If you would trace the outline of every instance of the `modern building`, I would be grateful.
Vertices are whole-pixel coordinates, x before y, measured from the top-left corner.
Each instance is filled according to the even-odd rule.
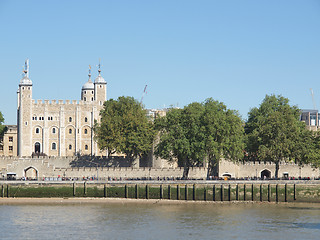
[[[303,109],[305,110],[301,110],[300,120],[305,122],[308,129],[315,131],[317,131],[320,125],[320,114],[317,110]]]
[[[107,84],[101,74],[100,64],[99,63],[98,75],[94,81],[91,80],[91,67],[89,70],[89,79],[83,86],[81,92],[81,100],[65,100],[67,101],[59,100],[36,100],[32,99],[32,91],[33,85],[29,75],[29,64],[27,59],[25,66],[24,75],[19,84],[18,94],[17,123],[18,141],[17,152],[18,156],[44,155],[51,156],[73,156],[77,154],[86,155],[94,155],[98,156],[105,155],[99,149],[93,137],[93,125],[95,120],[99,120],[99,113],[107,96],[106,94]]]

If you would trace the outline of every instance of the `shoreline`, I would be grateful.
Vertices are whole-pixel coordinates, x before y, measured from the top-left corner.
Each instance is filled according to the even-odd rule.
[[[155,204],[160,205],[195,205],[238,205],[248,204],[257,205],[278,205],[276,204],[285,205],[297,205],[302,204],[319,205],[320,203],[306,202],[274,202],[262,201],[264,202],[256,201],[207,201],[179,200],[157,199],[134,199],[126,198],[128,199],[120,198],[0,198],[0,205],[6,205],[35,204],[146,204],[151,205]]]

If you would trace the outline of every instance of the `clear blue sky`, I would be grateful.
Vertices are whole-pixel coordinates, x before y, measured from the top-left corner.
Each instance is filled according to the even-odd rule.
[[[148,86],[144,101],[146,108],[161,108],[173,105],[181,107],[195,101],[201,102],[209,97],[224,102],[228,108],[238,110],[244,120],[251,108],[259,105],[266,94],[281,94],[290,99],[290,103],[301,108],[314,108],[309,88],[313,88],[317,106],[320,107],[320,0],[280,0],[262,1],[230,0],[226,1],[202,0],[166,0],[62,1],[12,1],[0,0],[0,71],[1,75],[0,110],[4,115],[6,124],[16,124],[16,95],[25,59],[30,58],[30,77],[33,82],[33,99],[62,99],[79,100],[82,85],[88,80],[88,64],[93,65],[93,78],[97,77],[97,65],[100,57],[102,64],[102,74],[108,84],[108,99],[120,96],[132,96],[140,100],[146,83]]]

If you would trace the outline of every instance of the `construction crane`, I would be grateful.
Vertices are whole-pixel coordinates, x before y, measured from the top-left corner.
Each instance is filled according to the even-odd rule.
[[[316,103],[314,97],[314,93],[312,88],[310,88],[312,99],[314,111],[315,110],[317,109]]]
[[[147,92],[146,89],[147,89],[147,85],[145,85],[145,87],[140,101],[140,104],[142,104],[144,96]]]

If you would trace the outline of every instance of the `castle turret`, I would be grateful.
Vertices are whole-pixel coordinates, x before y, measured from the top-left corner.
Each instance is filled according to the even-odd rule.
[[[85,101],[86,102],[93,102],[94,100],[94,84],[91,80],[91,67],[89,64],[89,75],[88,73],[89,78],[87,82],[83,85],[81,93],[81,100]]]
[[[95,80],[94,85],[95,92],[94,90],[95,96],[95,101],[99,104],[97,105],[102,106],[104,102],[105,102],[107,97],[106,94],[106,86],[107,84],[103,77],[101,75],[100,63],[99,63],[98,76]]]
[[[29,78],[29,60],[27,59],[25,63],[24,75],[19,84],[18,97],[18,123],[17,121],[18,129],[18,156],[31,156],[33,147],[32,138],[32,82]],[[40,152],[42,150],[36,149]]]

